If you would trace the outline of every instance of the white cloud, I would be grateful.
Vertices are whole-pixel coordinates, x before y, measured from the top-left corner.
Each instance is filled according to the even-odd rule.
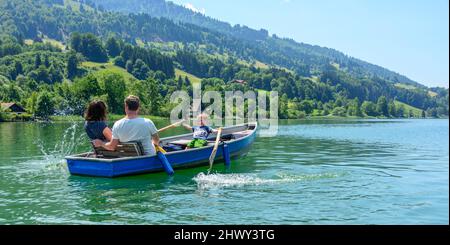
[[[205,14],[206,10],[203,8],[199,9],[201,8],[196,8],[193,4],[189,3],[186,3],[182,5],[184,6],[184,7],[194,12],[198,13]]]

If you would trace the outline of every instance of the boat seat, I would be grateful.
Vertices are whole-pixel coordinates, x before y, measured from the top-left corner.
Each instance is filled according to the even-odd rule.
[[[112,158],[133,157],[144,156],[144,151],[141,143],[139,142],[130,142],[128,143],[119,143],[115,151],[109,151],[105,149],[102,147],[94,147],[94,151],[96,155],[97,158]]]

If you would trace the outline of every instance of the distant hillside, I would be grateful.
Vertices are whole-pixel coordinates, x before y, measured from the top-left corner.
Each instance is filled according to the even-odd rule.
[[[236,38],[250,41],[259,47],[266,47],[283,55],[288,57],[292,60],[298,61],[300,68],[295,67],[295,63],[291,64],[280,61],[274,61],[270,64],[284,66],[287,68],[304,74],[313,73],[315,69],[323,70],[326,65],[330,63],[335,63],[339,64],[341,68],[356,76],[377,76],[395,83],[401,83],[413,85],[419,87],[424,87],[424,86],[402,75],[379,66],[354,58],[348,56],[336,50],[297,42],[291,39],[281,39],[274,35],[270,37],[267,30],[255,30],[243,25],[238,25],[232,26],[228,23],[192,11],[179,5],[161,0],[85,0],[93,5],[97,5],[108,10],[130,13],[146,13],[156,17],[164,17],[179,22],[189,23],[230,35]]]
[[[165,116],[171,109],[169,98],[172,92],[178,90],[192,91],[192,84],[201,80],[205,90],[227,91],[231,90],[278,91],[280,95],[280,118],[300,118],[309,115],[404,117],[406,105],[425,111],[427,116],[438,117],[448,117],[448,89],[430,88],[418,84],[385,69],[350,57],[331,49],[297,43],[292,40],[270,37],[262,32],[243,27],[232,27],[227,24],[192,12],[182,7],[161,1],[154,5],[149,1],[136,2],[126,1],[102,1],[107,6],[117,2],[117,7],[138,6],[146,2],[155,9],[167,7],[167,12],[180,11],[180,18],[186,18],[190,14],[211,24],[204,23],[200,26],[163,17],[157,17],[144,13],[129,13],[109,11],[91,1],[57,0],[0,0],[0,101],[16,102],[27,107],[30,112],[39,111],[47,107],[47,102],[54,100],[54,109],[64,111],[72,107],[72,113],[82,113],[83,107],[90,100],[100,98],[107,101],[113,113],[121,113],[124,93],[133,93],[143,98],[146,113]],[[210,29],[213,24],[230,27]],[[41,109],[37,110],[39,101],[43,101]],[[246,83],[233,83],[242,79]],[[52,110],[45,110],[48,115]]]

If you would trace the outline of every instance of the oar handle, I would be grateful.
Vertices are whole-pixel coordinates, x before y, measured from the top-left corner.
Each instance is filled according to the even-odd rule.
[[[182,123],[186,121],[184,119],[178,122],[163,128],[158,130],[158,133],[160,133],[173,128],[176,127]]]
[[[162,148],[162,147],[158,145],[153,145],[155,146],[155,150],[158,152],[160,152],[164,154],[168,153]]]

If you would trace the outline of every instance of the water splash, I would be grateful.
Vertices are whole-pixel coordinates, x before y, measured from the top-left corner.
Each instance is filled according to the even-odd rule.
[[[67,172],[66,164],[64,159],[67,155],[71,155],[77,152],[78,146],[83,144],[86,140],[83,134],[80,129],[79,123],[73,120],[69,120],[70,125],[64,131],[62,135],[60,140],[58,140],[56,144],[48,146],[42,139],[38,139],[35,143],[39,150],[41,155],[33,157],[33,159],[28,161],[22,162],[23,168],[17,172],[20,174],[38,174],[41,172],[51,172],[55,171],[62,172]]]
[[[64,159],[65,156],[73,154],[77,150],[77,146],[83,143],[85,139],[83,134],[79,133],[79,127],[76,122],[72,122],[71,126],[66,129],[63,134],[60,141],[59,141],[51,148],[46,147],[44,142],[41,139],[37,140],[37,144],[45,160],[52,161],[56,159]]]
[[[336,178],[340,176],[340,174],[332,173],[311,174],[307,175],[300,175],[278,174],[276,178],[268,179],[262,178],[255,175],[243,174],[208,174],[201,173],[192,179],[196,182],[199,189],[212,189],[232,187],[237,187],[253,185],[253,186],[264,185],[271,185],[278,184],[293,183],[303,181],[308,181],[320,179],[332,178]]]

